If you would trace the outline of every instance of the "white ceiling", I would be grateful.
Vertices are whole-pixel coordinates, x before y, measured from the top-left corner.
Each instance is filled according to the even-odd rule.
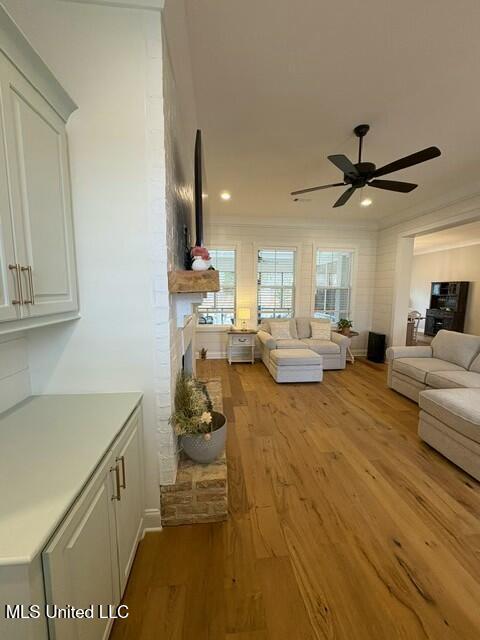
[[[414,241],[414,251],[415,255],[448,249],[479,244],[480,244],[480,221],[475,222],[416,237]]]
[[[339,2],[311,0],[186,0],[198,116],[203,131],[211,206],[213,214],[254,217],[310,217],[314,221],[333,216],[338,220],[385,218],[478,179],[480,124],[479,38],[480,10],[479,0],[343,0]],[[369,209],[360,208],[358,192],[344,208],[332,210],[332,205],[341,192],[341,187],[310,195],[311,202],[293,203],[289,191],[341,180],[341,174],[325,157],[331,153],[344,153],[356,162],[356,140],[352,133],[353,126],[364,121],[373,127],[365,141],[365,158],[379,166],[433,144],[442,148],[442,157],[387,177],[419,183],[419,187],[409,195],[369,189],[369,195],[375,202]],[[231,202],[221,202],[217,195],[225,188],[232,192]]]

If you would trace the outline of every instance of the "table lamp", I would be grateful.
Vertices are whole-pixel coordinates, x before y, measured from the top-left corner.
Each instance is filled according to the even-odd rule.
[[[239,308],[238,311],[238,318],[242,321],[241,326],[242,331],[246,331],[247,330],[247,326],[246,321],[251,319],[251,315],[250,308]]]

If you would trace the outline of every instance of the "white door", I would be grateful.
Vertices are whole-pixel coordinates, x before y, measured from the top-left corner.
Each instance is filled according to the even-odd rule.
[[[22,228],[23,233],[16,233],[17,260],[23,267],[22,276],[26,302],[24,313],[29,317],[72,311],[78,309],[76,273],[67,142],[65,123],[50,105],[17,70],[9,61],[2,57],[1,65],[2,89],[5,113],[7,157],[11,173],[11,182],[15,228]]]
[[[119,489],[117,485],[112,453],[102,464],[43,553],[46,600],[47,604],[63,607],[68,604],[76,607],[85,608],[92,604],[105,606],[118,604],[120,599],[117,552],[115,534],[115,498]],[[105,640],[108,636],[112,621],[98,618],[95,608],[95,619],[49,619],[49,632],[51,640]]]
[[[8,169],[4,133],[5,128],[4,121],[4,94],[0,90],[0,322],[10,320],[20,319],[22,310],[21,299],[21,282],[19,278],[18,266],[15,258],[13,221],[8,176]]]
[[[141,424],[141,411],[137,410],[130,420],[113,449],[115,463],[119,465],[121,487],[120,500],[115,502],[117,540],[119,564],[120,586],[121,594],[123,594],[134,558],[143,527],[143,493],[142,450],[143,442]]]

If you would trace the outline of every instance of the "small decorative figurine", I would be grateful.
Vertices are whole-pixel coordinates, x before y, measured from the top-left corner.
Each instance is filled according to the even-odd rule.
[[[196,247],[191,248],[191,255],[193,260],[192,265],[192,269],[196,271],[201,271],[210,269],[210,256],[208,250],[204,247]]]

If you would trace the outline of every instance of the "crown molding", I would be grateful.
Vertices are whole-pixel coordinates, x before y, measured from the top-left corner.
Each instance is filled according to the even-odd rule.
[[[115,8],[140,9],[145,10],[154,10],[159,11],[164,8],[165,0],[58,0],[62,2],[78,3],[82,4],[99,5]]]
[[[379,229],[381,230],[397,226],[401,224],[415,219],[421,216],[427,215],[438,211],[459,206],[465,204],[467,208],[465,210],[478,208],[480,211],[480,194],[478,182],[452,190],[437,197],[428,200],[418,205],[406,209],[400,212],[396,215],[385,216],[379,220]]]
[[[9,60],[42,95],[66,123],[69,117],[78,107],[53,74],[29,42],[19,27],[0,4],[0,49]]]

